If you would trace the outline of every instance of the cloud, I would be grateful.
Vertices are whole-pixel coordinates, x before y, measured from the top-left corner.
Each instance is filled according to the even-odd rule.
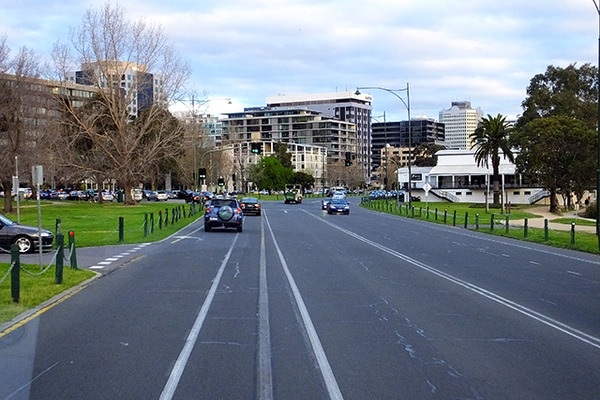
[[[578,0],[547,0],[542,2],[471,0],[371,0],[367,2],[355,0],[315,0],[245,1],[185,0],[174,2],[151,0],[130,0],[120,4],[131,19],[143,19],[160,24],[184,59],[189,59],[193,69],[191,85],[200,88],[210,96],[231,97],[248,106],[264,106],[265,98],[280,93],[314,93],[353,89],[358,86],[380,86],[391,88],[411,87],[411,102],[416,112],[437,119],[439,110],[449,107],[452,100],[468,100],[488,113],[519,114],[529,80],[536,74],[544,72],[548,65],[566,66],[571,63],[597,63],[598,13],[591,2]],[[21,2],[7,3],[0,21],[0,34],[6,32],[14,49],[26,44],[38,52],[49,54],[54,41],[68,39],[68,28],[78,26],[86,9],[99,6],[96,1],[41,2],[34,10]],[[398,99],[383,93],[374,93],[376,113],[387,111],[391,118],[406,118]]]

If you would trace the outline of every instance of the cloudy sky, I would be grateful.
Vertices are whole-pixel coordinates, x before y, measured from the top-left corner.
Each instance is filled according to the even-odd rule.
[[[209,112],[234,112],[250,106],[264,106],[266,97],[286,94],[317,93],[356,90],[356,86],[375,86],[401,90],[410,84],[411,115],[437,119],[440,110],[449,108],[452,101],[470,101],[474,107],[481,107],[485,114],[515,116],[521,113],[527,86],[534,75],[544,72],[549,65],[565,67],[572,63],[598,65],[598,13],[592,0],[268,0],[176,0],[129,0],[118,3],[134,21],[141,18],[161,25],[180,54],[193,67],[189,86],[215,100]],[[69,41],[69,29],[78,27],[86,10],[101,7],[105,2],[88,0],[0,0],[0,36],[5,35],[14,55],[22,45],[33,50],[43,59],[48,58],[56,40]],[[375,117],[385,114],[388,121],[406,119],[406,109],[396,97],[384,91],[372,90]],[[233,104],[226,106],[218,98],[232,98]]]

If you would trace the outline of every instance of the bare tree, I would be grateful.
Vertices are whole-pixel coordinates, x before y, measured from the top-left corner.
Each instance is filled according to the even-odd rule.
[[[40,158],[44,143],[42,136],[46,120],[44,113],[48,108],[49,93],[38,79],[39,74],[38,59],[34,52],[24,47],[20,49],[18,53],[12,60],[9,56],[10,50],[7,46],[5,38],[0,41],[0,104],[0,144],[4,150],[0,154],[0,181],[5,192],[3,212],[11,213],[13,209],[11,200],[12,178],[15,174],[17,158],[21,170],[26,170]]]
[[[69,150],[63,160],[70,166],[97,175],[100,171],[114,177],[125,192],[128,204],[134,204],[129,195],[132,187],[146,180],[151,172],[165,160],[171,159],[181,151],[184,127],[168,112],[169,101],[177,96],[189,74],[189,67],[179,59],[161,28],[141,21],[131,23],[125,19],[124,12],[120,7],[107,4],[99,10],[91,9],[87,11],[79,28],[73,31],[71,41],[74,59],[81,69],[77,77],[78,83],[94,86],[98,91],[85,107],[79,107],[67,98],[62,98],[63,114],[62,129],[67,132],[56,142],[60,148]],[[67,59],[71,53],[66,46],[56,45],[53,56],[56,68],[66,68],[74,63]],[[68,71],[62,71],[63,76],[68,76]]]

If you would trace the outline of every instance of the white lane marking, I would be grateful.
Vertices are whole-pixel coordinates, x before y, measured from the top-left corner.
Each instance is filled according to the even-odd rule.
[[[225,268],[228,262],[236,242],[240,234],[237,233],[214,279],[210,289],[199,313],[176,362],[173,367],[172,371],[159,399],[162,400],[168,400],[172,399],[177,388],[180,379],[186,366],[187,362],[195,344],[209,309],[211,305]]]
[[[270,325],[269,318],[269,309],[268,290],[266,268],[266,255],[265,244],[264,219],[261,224],[260,264],[259,277],[259,301],[258,324],[259,347],[258,354],[258,374],[257,387],[258,399],[263,400],[273,400],[273,395],[272,370],[271,359]]]
[[[403,260],[417,267],[481,295],[489,299],[505,306],[557,330],[575,338],[596,348],[600,349],[600,339],[547,316],[496,294],[476,285],[463,280],[427,265],[399,252],[372,241],[344,228],[338,226],[322,218],[303,210],[304,212],[340,231],[354,237],[363,242],[379,249],[393,256]]]
[[[275,238],[275,235],[265,214],[264,219],[267,225],[284,271],[291,288],[311,344],[324,381],[331,400],[339,400],[343,399],[341,392],[325,353],[302,297]]]
[[[101,266],[95,265],[96,266],[91,266],[90,269],[103,269],[104,267],[105,266]]]

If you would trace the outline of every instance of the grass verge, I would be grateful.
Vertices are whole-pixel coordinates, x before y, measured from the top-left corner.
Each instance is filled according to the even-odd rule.
[[[568,224],[576,223],[574,231],[545,229],[525,227],[525,220],[540,217],[529,210],[533,207],[527,205],[514,208],[508,213],[503,213],[498,209],[492,209],[488,211],[479,204],[457,203],[426,203],[412,202],[413,208],[409,209],[408,205],[404,203],[397,207],[394,201],[378,200],[359,203],[363,207],[374,210],[417,219],[425,220],[429,222],[456,226],[500,236],[562,248],[596,254],[600,254],[598,237],[593,233],[577,231],[577,226],[594,226],[595,222],[587,221],[582,219],[560,218],[553,219],[549,222]]]
[[[94,276],[92,271],[80,269],[75,270],[68,268],[64,268],[63,273],[63,281],[60,285],[55,283],[55,271],[53,267],[42,274],[33,276],[22,272],[20,275],[20,298],[18,303],[12,302],[11,293],[10,275],[0,286],[0,324],[11,320],[17,316],[33,308],[72,287],[77,285]],[[39,265],[21,265],[22,268],[34,273],[40,273]],[[6,275],[9,269],[9,264],[0,264],[0,279]]]

